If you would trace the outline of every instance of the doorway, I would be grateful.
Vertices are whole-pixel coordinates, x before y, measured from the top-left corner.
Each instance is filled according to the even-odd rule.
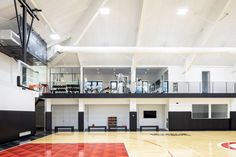
[[[78,129],[78,105],[52,105],[52,129],[56,128],[54,127],[57,126],[74,126],[75,129]]]

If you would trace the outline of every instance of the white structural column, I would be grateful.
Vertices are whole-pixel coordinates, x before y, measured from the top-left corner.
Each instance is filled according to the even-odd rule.
[[[236,98],[235,98],[231,100],[230,109],[231,112],[236,112]]]
[[[52,108],[51,105],[52,107],[51,103],[51,99],[46,99],[45,102],[45,131],[51,131],[52,129]]]
[[[136,99],[130,99],[130,112],[137,112],[137,106]]]
[[[84,112],[85,110],[85,105],[82,99],[78,99],[78,111],[80,112]]]
[[[78,99],[78,112],[79,110],[78,115],[78,130],[80,131],[84,131],[84,119],[85,105],[82,99]]]
[[[51,112],[52,111],[51,106],[51,99],[46,99],[45,102],[45,112]]]
[[[131,86],[130,87],[131,93],[134,93],[136,89],[136,66],[134,57],[132,58],[131,73]]]
[[[84,91],[84,75],[83,74],[84,72],[82,64],[80,67],[80,93],[83,93]]]
[[[130,106],[129,119],[129,123],[130,127],[129,125],[130,131],[136,131],[137,129],[137,106],[136,99],[130,99]]]
[[[131,83],[134,83],[136,80],[136,67],[134,59],[132,60],[131,73]]]

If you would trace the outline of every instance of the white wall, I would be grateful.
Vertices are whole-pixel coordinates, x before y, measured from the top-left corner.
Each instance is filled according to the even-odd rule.
[[[169,69],[170,93],[172,90],[172,82],[191,82],[190,84],[184,83],[180,83],[178,84],[179,92],[187,92],[188,90],[192,92],[200,92],[201,90],[201,84],[199,84],[202,80],[202,71],[209,71],[210,73],[210,81],[215,83],[211,85],[211,89],[216,93],[225,93],[226,91],[226,85],[227,87],[227,91],[230,92],[234,92],[234,83],[232,82],[236,82],[234,78],[233,71],[233,67],[225,66],[226,67],[214,66],[193,66],[185,73],[184,74],[185,70],[184,66],[170,66]]]
[[[129,127],[129,106],[127,103],[126,105],[122,104],[109,104],[103,105],[99,104],[95,105],[87,105],[86,103],[85,110],[85,119],[84,124],[85,122],[85,128],[88,128],[88,125],[94,125],[92,124],[99,126],[97,125],[107,126],[107,119],[109,116],[113,116],[117,117],[117,125],[127,125],[125,126]]]
[[[234,99],[231,99],[230,111],[236,111],[236,98],[232,98]]]
[[[22,88],[17,87],[16,84],[16,80],[18,73],[18,66],[17,62],[13,59],[1,53],[0,54],[0,90],[0,99],[1,101],[0,106],[0,110],[4,110],[21,111],[35,111],[35,99],[34,94],[32,91],[26,90],[22,90]]]
[[[224,82],[229,81],[227,82],[236,81],[233,76],[233,67],[229,67],[227,66],[223,67],[215,66],[216,67],[208,66],[193,66],[185,73],[184,74],[185,69],[184,66],[170,66],[169,68],[168,66],[169,72],[169,81],[174,82],[182,82],[186,81],[195,82],[201,82],[202,80],[202,71],[210,71],[210,77],[211,81],[220,82]]]
[[[138,107],[138,111],[137,111],[138,116],[138,120],[137,125],[138,123],[138,129],[140,125],[158,125],[160,129],[161,128],[166,128],[165,125],[165,105],[154,104],[150,105],[152,104],[139,104]],[[144,117],[143,112],[144,111],[149,111],[151,110],[156,111],[157,113],[157,117],[155,118],[142,118]]]

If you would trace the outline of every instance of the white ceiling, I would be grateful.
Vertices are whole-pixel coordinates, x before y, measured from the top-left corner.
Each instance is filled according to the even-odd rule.
[[[183,47],[199,46],[220,47],[225,46],[236,47],[236,0],[149,0],[70,0],[69,2],[64,0],[28,0],[33,7],[35,5],[43,10],[42,14],[48,22],[40,15],[40,22],[35,22],[34,27],[50,45],[54,42],[48,37],[52,32],[51,28],[62,37],[62,40],[70,38],[80,38],[77,46],[168,46],[185,46]],[[14,10],[13,0],[0,0],[0,23],[15,16]],[[186,7],[190,11],[184,16],[176,16],[176,10],[181,7]],[[111,10],[109,15],[104,15],[96,14],[100,7],[107,7]],[[76,34],[76,29],[80,29],[79,34]],[[70,42],[66,44],[74,44]]]
[[[34,29],[48,42],[49,47],[55,44],[81,46],[106,46],[116,46],[125,47],[130,46],[155,47],[159,46],[166,47],[236,47],[236,0],[72,0],[68,1],[62,0],[27,0],[31,6],[40,8],[44,11],[39,15],[40,21],[34,23]],[[153,66],[184,65],[189,55],[171,54],[160,54],[156,55],[152,54],[124,54],[91,54],[82,54],[78,56],[77,54],[64,54],[61,58],[57,60],[55,65],[66,65],[70,66],[81,64],[86,66],[101,65],[107,66],[111,65],[118,66],[124,66],[131,65],[134,56],[137,65],[142,66],[148,65]],[[226,66],[235,64],[235,55],[231,54],[223,55],[200,54],[195,58],[193,64],[200,65],[224,65]],[[13,0],[0,0],[0,24],[10,19],[15,16]],[[189,12],[184,16],[180,16],[176,15],[176,10],[183,7],[188,8]],[[99,14],[99,8],[106,7],[110,9],[110,15],[103,15]],[[63,38],[58,41],[54,41],[49,37],[51,33],[57,33]]]

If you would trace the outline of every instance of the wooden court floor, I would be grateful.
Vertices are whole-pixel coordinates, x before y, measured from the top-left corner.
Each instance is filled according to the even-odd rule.
[[[72,133],[68,132],[61,132],[44,137],[31,142],[25,145],[29,154],[29,147],[36,152],[35,147],[42,147],[40,149],[42,156],[51,157],[55,156],[60,157],[60,156],[93,157],[97,156],[106,157],[154,157],[236,157],[236,132],[232,131],[198,131],[194,132],[88,132],[81,133],[75,132]],[[18,151],[13,148],[6,150],[13,154]],[[75,148],[80,152],[68,154]],[[65,155],[54,154],[58,151]],[[0,152],[0,156],[4,156],[4,151]],[[27,152],[22,155],[27,157]],[[62,148],[67,148],[68,150],[62,150]],[[49,153],[53,148],[54,152]],[[19,147],[25,146],[23,145]]]

